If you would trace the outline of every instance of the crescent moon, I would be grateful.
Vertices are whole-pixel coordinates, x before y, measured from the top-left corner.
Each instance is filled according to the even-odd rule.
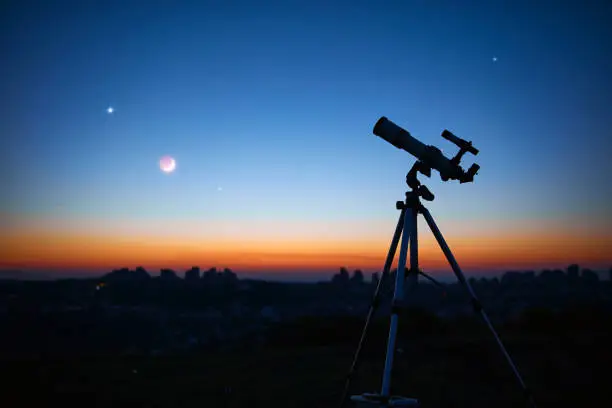
[[[160,159],[159,165],[161,170],[165,173],[170,173],[174,171],[176,167],[176,163],[175,159],[169,156],[165,156]]]

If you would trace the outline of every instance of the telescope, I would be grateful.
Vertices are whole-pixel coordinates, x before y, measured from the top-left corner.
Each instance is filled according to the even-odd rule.
[[[461,157],[467,152],[477,156],[479,151],[472,146],[472,142],[464,140],[456,136],[447,130],[442,131],[441,136],[458,146],[460,150],[455,157],[449,159],[437,148],[430,145],[426,145],[412,136],[409,132],[394,123],[383,116],[376,123],[373,130],[373,133],[398,148],[406,151],[420,160],[420,166],[418,170],[423,174],[429,177],[431,168],[439,171],[442,181],[457,180],[461,183],[472,182],[480,167],[476,162],[466,171],[460,166]]]
[[[391,395],[391,378],[397,345],[396,341],[400,315],[404,314],[409,304],[405,300],[405,293],[413,290],[417,286],[419,276],[423,276],[442,288],[444,286],[419,268],[419,259],[418,216],[422,215],[433,234],[455,275],[470,297],[473,310],[480,315],[491,332],[523,391],[527,401],[535,408],[535,403],[518,370],[496,331],[483,307],[462,271],[429,210],[422,204],[421,200],[434,201],[434,195],[418,181],[417,172],[430,178],[432,169],[438,170],[443,181],[453,179],[463,183],[472,181],[481,166],[474,164],[466,171],[460,166],[461,157],[468,152],[476,156],[479,152],[471,143],[458,137],[449,131],[444,129],[441,136],[459,147],[459,152],[451,159],[446,158],[439,149],[422,143],[405,130],[389,120],[385,117],[381,117],[374,126],[373,133],[395,146],[415,156],[417,160],[407,174],[406,181],[411,190],[405,193],[405,201],[396,201],[396,209],[400,210],[400,214],[383,269],[381,278],[378,282],[345,385],[339,408],[344,408],[350,391],[351,379],[356,372],[367,334],[375,313],[381,302],[382,293],[387,291],[384,281],[390,275],[396,252],[399,245],[399,252],[391,305],[391,315],[382,382],[381,392],[352,395],[350,399],[357,408],[421,407],[417,399]]]

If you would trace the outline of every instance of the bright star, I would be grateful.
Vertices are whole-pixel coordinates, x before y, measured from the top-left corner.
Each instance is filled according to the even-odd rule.
[[[111,106],[109,106],[106,111],[107,111],[108,114],[112,114],[114,112],[114,108]]]
[[[498,61],[497,60],[497,57],[493,57],[492,60],[494,62]]]

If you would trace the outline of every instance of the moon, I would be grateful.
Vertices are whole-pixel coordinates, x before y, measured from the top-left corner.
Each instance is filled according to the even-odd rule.
[[[159,164],[160,169],[165,173],[169,174],[173,172],[174,171],[176,167],[176,163],[175,159],[170,156],[165,156],[160,159]]]

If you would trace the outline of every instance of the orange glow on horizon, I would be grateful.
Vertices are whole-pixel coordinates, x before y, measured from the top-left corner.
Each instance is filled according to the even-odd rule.
[[[183,231],[170,234],[154,234],[152,230],[112,235],[112,228],[85,228],[72,225],[64,226],[32,223],[25,227],[4,229],[0,237],[1,259],[0,268],[57,269],[88,269],[105,270],[142,265],[148,269],[171,268],[186,268],[196,265],[206,268],[210,266],[230,267],[235,270],[276,271],[337,269],[341,266],[366,270],[381,270],[383,265],[391,237],[373,233],[369,239],[357,239],[332,235],[333,229],[328,227],[328,233],[314,230],[297,238],[291,238],[275,225],[251,239],[242,238],[240,234],[224,234],[205,236]],[[612,235],[587,231],[567,231],[549,226],[539,231],[532,226],[525,225],[520,229],[506,230],[503,236],[491,229],[460,231],[451,227],[445,237],[462,268],[468,270],[532,269],[554,267],[563,267],[575,262],[586,266],[597,265],[607,268],[611,266]],[[421,227],[419,237],[419,260],[424,269],[450,269],[441,251],[430,232]]]

